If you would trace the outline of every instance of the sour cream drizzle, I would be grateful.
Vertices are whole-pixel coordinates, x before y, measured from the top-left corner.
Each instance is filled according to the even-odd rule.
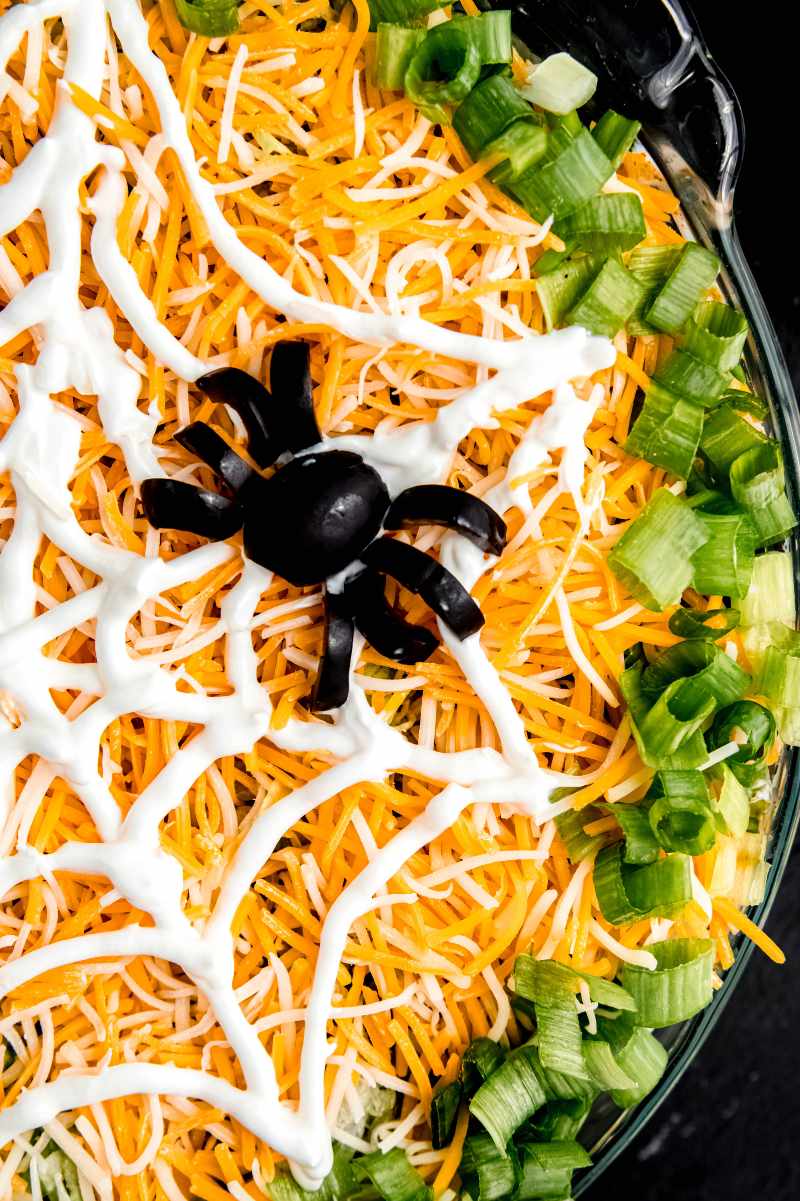
[[[148,26],[135,0],[33,0],[13,6],[0,20],[0,71],[27,32],[56,16],[64,21],[69,51],[52,127],[0,191],[0,236],[41,209],[50,249],[50,268],[10,299],[0,316],[0,346],[28,328],[38,331],[37,363],[16,367],[20,411],[0,446],[0,470],[10,470],[17,497],[16,525],[0,558],[0,685],[11,692],[24,720],[0,734],[0,893],[54,870],[99,874],[155,923],[53,942],[0,967],[1,994],[55,967],[101,956],[153,955],[179,964],[204,992],[240,1063],[246,1086],[241,1090],[207,1073],[164,1064],[132,1063],[106,1068],[101,1075],[69,1075],[28,1091],[0,1114],[0,1143],[51,1120],[58,1112],[129,1094],[166,1094],[201,1099],[228,1112],[290,1160],[300,1183],[316,1188],[331,1165],[331,1139],[324,1111],[323,1078],[335,977],[350,927],[414,852],[444,832],[470,804],[499,802],[541,823],[555,812],[548,796],[560,779],[539,767],[520,718],[476,636],[461,644],[443,628],[443,639],[494,720],[502,751],[483,748],[446,755],[411,743],[376,716],[357,682],[332,724],[292,721],[282,731],[270,730],[270,699],[258,684],[250,626],[270,574],[248,562],[221,609],[231,696],[209,698],[179,691],[174,674],[126,651],[127,623],[149,598],[210,571],[234,555],[232,547],[212,543],[168,562],[115,548],[84,533],[73,514],[69,486],[79,456],[80,428],[70,413],[51,398],[65,388],[96,397],[105,435],[122,449],[133,481],[161,472],[153,443],[158,418],[137,408],[141,379],[114,342],[112,322],[102,308],[86,308],[79,299],[81,256],[80,182],[99,166],[104,172],[92,199],[91,256],[99,276],[147,348],[179,377],[192,382],[206,368],[163,326],[118,247],[115,225],[127,195],[122,152],[97,143],[95,125],[70,102],[70,82],[97,99],[104,79],[107,20],[156,101],[166,144],[175,151],[219,254],[261,298],[293,320],[322,323],[362,343],[402,342],[494,370],[494,376],[465,391],[430,423],[367,439],[342,439],[382,471],[391,489],[444,479],[459,441],[476,427],[492,427],[494,414],[555,388],[555,402],[530,427],[509,464],[508,482],[563,448],[562,485],[581,504],[585,433],[595,405],[579,400],[568,382],[613,365],[612,343],[577,328],[503,343],[438,328],[416,317],[359,312],[304,297],[241,243],[203,180],[164,66],[148,47]],[[256,872],[295,822],[344,788],[406,769],[446,785],[381,851],[333,904],[324,923],[314,984],[307,1006],[298,1109],[280,1104],[273,1064],[234,995],[231,921]],[[232,857],[212,915],[204,927],[188,922],[181,909],[182,875],[178,862],[159,848],[158,826],[199,776],[223,756],[246,753],[263,737],[289,751],[317,750],[332,759],[328,770],[271,806],[252,826]],[[139,795],[125,819],[97,768],[99,740],[110,722],[131,710],[162,720],[194,722],[203,728]],[[97,844],[68,843],[50,855],[27,846],[25,821],[9,821],[14,768],[30,754],[69,782],[88,809],[103,840]],[[44,536],[100,577],[100,584],[37,616],[32,570]],[[41,650],[52,639],[86,621],[95,622],[96,665],[69,665],[50,659]],[[442,558],[470,589],[493,563],[460,538],[444,538]],[[70,721],[51,700],[51,687],[80,687],[98,699]],[[531,509],[526,491],[501,483],[487,498],[498,510]]]

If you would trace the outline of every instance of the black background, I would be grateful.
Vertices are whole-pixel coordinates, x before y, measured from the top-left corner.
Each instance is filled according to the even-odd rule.
[[[787,953],[788,965],[779,969],[756,951],[744,978],[698,1058],[642,1134],[601,1179],[592,1196],[603,1201],[799,1201],[800,1190],[800,847],[796,847],[767,928]],[[716,0],[694,0],[692,7],[714,57],[730,79],[743,105],[747,134],[743,171],[736,195],[736,223],[744,249],[769,308],[800,393],[800,256],[797,252],[798,201],[790,163],[796,161],[800,64],[797,41],[786,21],[795,6],[782,0],[763,0],[747,6]]]

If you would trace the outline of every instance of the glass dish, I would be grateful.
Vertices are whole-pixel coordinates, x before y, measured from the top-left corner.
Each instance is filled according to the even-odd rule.
[[[600,82],[594,104],[599,112],[610,106],[643,121],[642,141],[681,201],[689,235],[713,249],[722,260],[721,285],[729,301],[745,312],[752,328],[745,361],[755,388],[769,403],[773,426],[784,447],[788,488],[797,507],[800,476],[800,416],[787,367],[769,316],[739,244],[733,220],[735,188],[744,144],[744,126],[740,107],[732,88],[710,56],[696,22],[684,6],[669,0],[575,0],[526,0],[512,5],[514,30],[524,53],[528,47],[537,57],[565,48],[597,72]],[[670,1050],[670,1064],[658,1088],[641,1106],[621,1114],[609,1101],[597,1107],[586,1130],[593,1148],[594,1166],[575,1181],[574,1197],[584,1195],[653,1116],[699,1051],[744,973],[754,944],[740,939],[735,962],[710,1006],[692,1021],[665,1031],[663,1040]],[[759,925],[766,919],[781,882],[800,817],[800,752],[786,750],[775,778],[775,807],[768,858],[771,862],[764,899],[750,914]],[[797,578],[800,544],[797,535],[791,540]],[[776,1001],[781,981],[775,978]]]

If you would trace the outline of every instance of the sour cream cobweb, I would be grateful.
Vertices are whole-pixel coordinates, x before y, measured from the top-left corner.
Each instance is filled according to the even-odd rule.
[[[82,303],[80,185],[95,171],[90,252],[97,274],[146,347],[179,378],[190,383],[207,368],[163,325],[117,245],[116,224],[128,195],[123,152],[98,141],[96,125],[71,102],[71,83],[97,99],[104,83],[109,25],[157,103],[165,146],[175,152],[220,258],[268,305],[293,320],[315,322],[377,348],[397,341],[481,367],[494,374],[458,395],[432,422],[389,433],[340,440],[381,470],[391,490],[445,479],[458,443],[473,429],[491,427],[494,414],[554,390],[554,402],[530,427],[511,459],[506,478],[486,497],[502,514],[516,505],[535,524],[526,490],[512,484],[561,449],[560,489],[572,493],[580,512],[587,511],[584,436],[597,402],[579,400],[570,383],[613,365],[612,343],[578,328],[504,342],[457,333],[412,316],[345,308],[302,295],[241,242],[200,171],[165,67],[148,45],[148,28],[136,0],[34,0],[12,6],[0,21],[0,72],[26,35],[37,35],[47,19],[62,19],[69,49],[51,129],[0,189],[0,235],[5,236],[38,208],[46,225],[49,268],[13,296],[0,315],[0,345],[34,327],[38,330],[38,359],[15,369],[20,409],[0,447],[0,469],[10,471],[18,502],[13,532],[0,558],[0,686],[11,694],[23,720],[0,731],[0,832],[9,811],[14,769],[32,754],[67,781],[88,809],[103,842],[68,843],[49,855],[33,850],[21,829],[0,834],[0,893],[55,871],[98,874],[155,923],[54,941],[0,966],[2,995],[59,966],[104,957],[147,955],[176,963],[202,989],[241,1066],[245,1087],[238,1088],[210,1072],[147,1061],[114,1065],[97,1074],[72,1073],[29,1089],[0,1114],[0,1142],[47,1124],[62,1111],[132,1094],[196,1098],[224,1110],[290,1160],[299,1182],[316,1188],[333,1161],[322,1083],[336,974],[350,928],[416,851],[445,831],[468,806],[498,804],[542,823],[559,810],[548,799],[565,778],[541,768],[507,690],[476,636],[461,644],[442,628],[442,638],[495,723],[501,747],[445,754],[411,742],[376,716],[356,678],[346,705],[330,723],[292,721],[280,731],[270,728],[270,698],[258,683],[250,628],[269,573],[247,561],[220,614],[231,695],[207,697],[178,690],[176,674],[128,653],[124,636],[129,620],[150,598],[234,559],[235,550],[226,544],[206,545],[167,562],[107,545],[83,532],[72,510],[69,484],[79,455],[80,425],[53,397],[66,389],[97,397],[104,433],[123,453],[132,481],[162,472],[153,442],[158,416],[139,409],[140,374],[117,346],[108,314]],[[313,988],[306,1007],[298,1108],[280,1103],[274,1065],[234,994],[232,919],[253,878],[289,829],[318,805],[348,787],[407,769],[443,784],[426,809],[380,849],[325,915]],[[232,857],[211,916],[203,923],[190,921],[181,910],[181,866],[159,845],[159,825],[198,776],[223,756],[246,753],[262,738],[289,752],[324,751],[331,767],[277,802],[253,823]],[[112,720],[133,710],[156,719],[197,723],[203,730],[175,755],[134,801],[124,820],[98,766],[100,735]],[[44,536],[97,576],[101,582],[38,615],[32,570]],[[48,657],[42,649],[59,634],[94,621],[96,663],[71,665]],[[493,564],[461,539],[449,535],[442,541],[442,559],[470,589]],[[49,694],[53,687],[79,687],[97,700],[70,721]]]

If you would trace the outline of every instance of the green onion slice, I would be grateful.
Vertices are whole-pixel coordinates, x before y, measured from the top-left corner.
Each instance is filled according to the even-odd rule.
[[[629,152],[641,129],[641,122],[628,119],[613,110],[608,110],[599,120],[592,131],[593,136],[616,170],[621,164],[624,156]]]
[[[564,115],[585,105],[593,96],[598,84],[597,76],[568,53],[560,52],[545,59],[533,68],[532,75],[521,90],[526,99],[543,110],[559,115]]]
[[[748,510],[757,533],[757,546],[764,547],[782,539],[796,526],[797,521],[785,491],[783,457],[779,444],[771,438],[763,444],[739,456],[730,467],[730,487],[735,500]]]
[[[356,1180],[364,1181],[369,1180],[383,1201],[432,1201],[432,1191],[419,1173],[409,1162],[405,1151],[396,1147],[387,1152],[379,1151],[360,1156],[352,1161],[352,1169]]]
[[[380,22],[377,29],[376,48],[376,83],[379,88],[389,90],[400,90],[404,88],[405,75],[409,64],[425,37],[425,30],[418,27],[410,27]]]
[[[613,1089],[629,1089],[635,1086],[635,1080],[628,1076],[618,1063],[608,1042],[598,1039],[586,1039],[584,1043],[584,1055],[590,1074],[602,1091],[609,1091]]]
[[[481,1132],[469,1136],[465,1141],[459,1170],[466,1193],[475,1201],[496,1201],[515,1192],[521,1177],[519,1156],[513,1142],[500,1151],[489,1135]]]
[[[635,804],[605,804],[606,811],[616,819],[622,830],[624,837],[623,859],[626,864],[641,865],[653,863],[660,857],[661,847],[651,827],[647,810]]]
[[[370,27],[374,29],[380,22],[403,25],[415,25],[424,24],[424,19],[431,13],[437,9],[444,6],[445,0],[368,0],[372,20]]]
[[[711,750],[736,741],[740,748],[724,762],[745,785],[751,783],[764,764],[775,740],[776,728],[775,719],[769,709],[751,700],[741,700],[721,711],[716,717],[708,733],[708,745]]]
[[[747,321],[741,313],[729,306],[716,301],[707,301],[698,305],[687,327],[684,346],[689,353],[721,373],[730,372],[738,365],[749,330]]]
[[[487,145],[484,152],[486,156],[501,155],[504,159],[489,172],[489,178],[498,185],[509,184],[525,171],[531,168],[543,158],[547,148],[548,135],[544,126],[531,119],[514,121],[502,134]],[[552,252],[559,257],[559,263],[566,256],[566,252]],[[537,263],[537,271],[542,271],[540,259]],[[552,253],[546,250],[545,255]]]
[[[695,770],[664,770],[657,772],[645,798],[645,804],[650,803],[649,814],[650,825],[663,850],[694,856],[703,854],[712,848],[716,840],[717,828],[712,809],[707,785],[702,772]]]
[[[691,557],[709,537],[697,516],[685,502],[666,489],[659,489],[653,495],[638,518],[628,527],[608,556],[609,566],[635,599],[648,608],[657,611],[677,603],[691,579]]]
[[[530,1141],[526,1136],[530,1132],[536,1142],[573,1141],[585,1122],[591,1109],[592,1100],[588,1097],[549,1101],[543,1110],[522,1127],[517,1137],[524,1142]]]
[[[480,49],[462,22],[449,21],[428,31],[423,41],[410,61],[405,76],[405,90],[408,97],[430,122],[449,124],[449,106],[457,104],[465,98],[478,81],[481,67]]]
[[[683,327],[694,311],[704,292],[714,284],[720,265],[718,257],[696,243],[688,242],[683,248],[674,267],[646,314],[646,320],[662,332],[676,333]]]
[[[642,285],[615,259],[609,258],[570,312],[567,319],[570,324],[580,325],[595,334],[613,337],[621,329],[641,299],[643,292]]]
[[[564,316],[576,303],[600,269],[603,260],[598,257],[590,255],[576,258],[569,258],[537,279],[536,288],[543,311],[546,327],[548,331],[563,323]],[[538,270],[541,259],[537,265]]]
[[[693,401],[677,395],[654,381],[647,390],[642,408],[631,429],[625,444],[625,452],[635,457],[642,458],[682,478],[687,478],[692,469],[701,439],[704,417],[702,407]]]
[[[492,75],[477,84],[462,102],[453,115],[453,126],[468,153],[475,161],[484,154],[489,144],[499,138],[513,123],[530,117],[530,107],[522,98],[510,79],[504,75]],[[542,131],[545,141],[547,135]]]
[[[205,37],[214,38],[224,36],[234,32],[239,28],[238,0],[175,0],[176,11],[180,22],[188,30]]]
[[[711,805],[720,831],[735,838],[740,838],[747,832],[750,819],[750,794],[726,761],[719,764],[713,770],[715,792],[712,796]]]
[[[500,1067],[505,1058],[505,1051],[492,1039],[482,1037],[473,1040],[466,1049],[462,1057],[461,1066],[461,1082],[466,1093],[470,1097]]]
[[[635,1024],[634,1015],[626,1014],[612,1020],[598,1018],[599,1035],[610,1043],[618,1066],[636,1083],[630,1088],[612,1090],[611,1097],[615,1104],[624,1109],[637,1104],[653,1090],[663,1075],[668,1059],[668,1053],[649,1030]]]
[[[541,1064],[545,1068],[571,1077],[588,1078],[583,1056],[581,1031],[575,999],[575,981],[571,976],[560,971],[561,965],[551,962],[539,962],[528,957],[522,966],[518,959],[514,971],[525,970],[525,978],[522,984],[526,996],[533,1001],[538,1035],[538,1051]]]
[[[736,608],[722,608],[702,610],[680,607],[669,617],[668,626],[671,633],[683,639],[703,639],[717,641],[739,625],[740,613]]]
[[[590,251],[605,253],[628,250],[639,243],[646,235],[642,204],[638,196],[631,193],[614,193],[595,196],[572,214],[559,222],[558,232],[564,241],[577,244]],[[641,288],[638,294],[640,304],[645,293]]]
[[[724,404],[713,412],[706,415],[700,446],[701,453],[722,478],[727,478],[734,461],[747,451],[763,446],[768,439],[748,421],[735,412],[733,407]]]
[[[751,681],[750,677],[731,657],[710,641],[693,639],[678,643],[663,650],[645,670],[642,677],[642,688],[645,693],[659,695],[674,682],[683,680],[691,683],[699,695],[704,694],[713,697],[716,708],[731,704],[744,695]]]
[[[556,826],[567,851],[567,856],[571,863],[576,864],[595,854],[606,841],[605,836],[601,835],[590,836],[585,833],[584,827],[600,815],[590,806],[582,810],[567,810],[555,818]]]
[[[655,382],[672,392],[705,407],[713,407],[715,403],[721,399],[728,389],[730,376],[722,374],[713,367],[697,358],[686,349],[679,349],[672,352],[660,366],[653,377]]]
[[[622,844],[616,844],[599,852],[594,871],[594,884],[599,906],[605,919],[615,926],[626,925],[646,917],[671,915],[681,909],[692,898],[691,860],[680,854],[668,856],[648,865],[636,867],[624,863]]]
[[[454,1081],[435,1091],[432,1099],[430,1116],[433,1148],[438,1150],[448,1146],[452,1139],[463,1094],[462,1086],[459,1081]]]
[[[499,9],[469,16],[459,15],[453,16],[450,22],[438,27],[443,31],[447,24],[459,26],[465,30],[478,48],[483,66],[507,64],[512,60],[511,10]]]
[[[629,964],[623,965],[622,974],[623,983],[637,1001],[636,1023],[649,1029],[662,1028],[686,1020],[701,1010],[710,1002],[712,995],[713,944],[710,940],[694,939],[677,939],[651,944],[648,948],[657,960],[657,969],[653,971]]]
[[[692,561],[694,588],[703,595],[719,595],[739,599],[747,593],[752,575],[757,537],[755,528],[749,515],[740,511],[732,514],[697,513],[709,535],[707,542],[696,551]]]
[[[690,694],[687,699],[682,692],[685,681],[675,681],[653,706],[642,688],[643,665],[638,661],[621,673],[620,687],[632,719],[634,736],[643,762],[654,768],[690,769],[698,766],[707,759],[706,745],[700,728],[714,708],[714,699]]]
[[[547,1096],[539,1074],[541,1067],[536,1048],[528,1044],[511,1052],[500,1067],[479,1088],[470,1102],[470,1112],[488,1132],[501,1154],[505,1154],[507,1145],[515,1131],[545,1103]]]
[[[517,957],[514,967],[514,995],[532,1003],[536,1002],[538,991],[541,986],[542,972],[544,968],[548,976],[559,979],[570,987],[573,998],[580,982],[584,982],[587,986],[591,999],[600,1005],[620,1010],[631,1010],[634,1006],[633,1000],[620,985],[608,980],[554,961],[539,962],[530,955],[522,954]]]
[[[794,624],[796,615],[794,572],[791,554],[787,551],[772,551],[756,557],[750,587],[740,606],[742,627],[754,627],[775,622],[790,626]]]

